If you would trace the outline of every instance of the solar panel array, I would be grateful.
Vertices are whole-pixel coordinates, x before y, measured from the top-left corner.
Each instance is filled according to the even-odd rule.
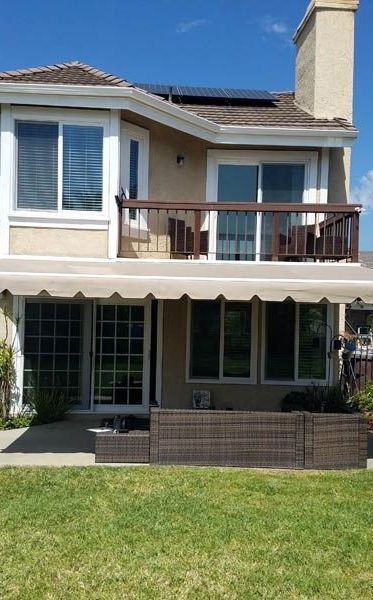
[[[219,88],[199,87],[172,85],[144,83],[133,83],[134,86],[156,95],[168,97],[168,96],[184,98],[196,98],[228,100],[240,100],[263,101],[276,101],[275,97],[267,91],[263,90],[236,89],[226,88]]]

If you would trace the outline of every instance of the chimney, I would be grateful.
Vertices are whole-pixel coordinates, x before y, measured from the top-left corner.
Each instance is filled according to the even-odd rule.
[[[354,25],[355,13],[359,5],[359,0],[311,0],[304,17],[294,35],[294,42],[296,46],[296,75],[295,96],[297,104],[302,108],[317,118],[342,118],[352,122],[353,90],[354,38]]]

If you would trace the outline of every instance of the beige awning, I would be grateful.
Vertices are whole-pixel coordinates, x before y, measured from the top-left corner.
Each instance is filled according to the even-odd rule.
[[[128,299],[140,299],[150,295],[159,299],[177,299],[185,295],[195,299],[213,299],[221,295],[230,300],[248,300],[255,296],[263,300],[282,301],[289,297],[296,301],[317,302],[326,299],[332,303],[349,303],[358,298],[368,303],[373,303],[373,270],[354,264],[273,263],[207,262],[127,259],[123,260],[102,260],[1,258],[0,263],[0,292],[7,291],[15,295],[34,296],[47,294],[53,297],[66,297],[109,298],[115,294]]]

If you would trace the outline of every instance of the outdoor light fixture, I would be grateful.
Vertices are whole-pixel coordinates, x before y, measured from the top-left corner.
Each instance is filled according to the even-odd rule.
[[[177,155],[177,164],[179,167],[183,167],[184,165],[184,156],[182,155]]]

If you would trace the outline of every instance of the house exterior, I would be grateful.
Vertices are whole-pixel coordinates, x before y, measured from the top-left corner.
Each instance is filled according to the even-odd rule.
[[[252,410],[277,410],[285,393],[313,383],[324,385],[338,378],[337,356],[329,354],[331,338],[343,328],[344,305],[358,297],[373,303],[373,273],[360,266],[358,258],[358,207],[349,204],[350,154],[357,132],[352,123],[354,19],[359,0],[312,0],[294,37],[297,52],[295,92],[272,93],[252,90],[212,90],[133,83],[77,62],[0,73],[1,137],[0,228],[0,301],[14,313],[13,336],[18,349],[17,367],[18,407],[33,388],[61,388],[74,400],[77,412],[148,413],[151,403],[167,408],[192,408],[193,390],[209,391],[213,407]]]

